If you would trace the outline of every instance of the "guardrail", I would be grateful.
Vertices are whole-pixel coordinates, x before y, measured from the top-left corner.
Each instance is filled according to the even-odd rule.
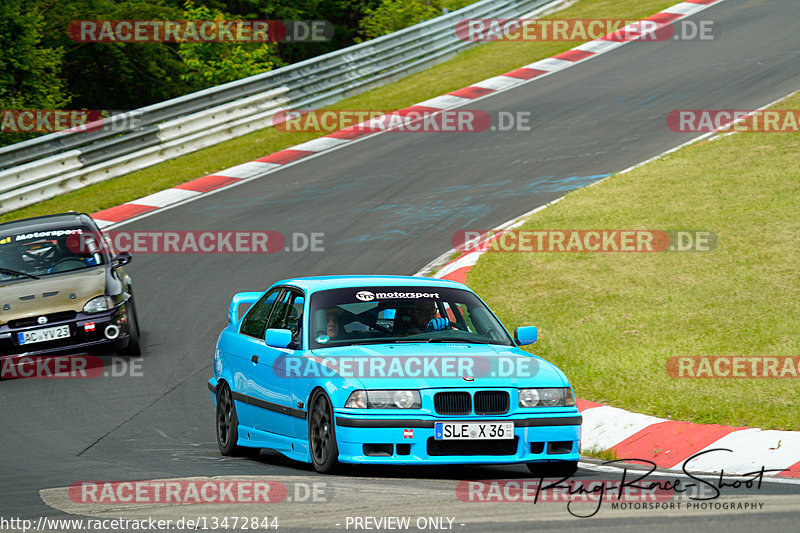
[[[61,131],[0,148],[0,212],[8,212],[79,188],[138,170],[272,125],[272,119],[276,112],[287,109],[314,109],[387,83],[447,59],[459,51],[476,43],[459,39],[455,30],[457,21],[467,18],[513,18],[532,14],[535,9],[543,10],[563,0],[482,0],[464,8],[391,34],[291,65],[149,106],[114,117],[115,124],[126,124],[121,129],[104,127],[89,131]]]

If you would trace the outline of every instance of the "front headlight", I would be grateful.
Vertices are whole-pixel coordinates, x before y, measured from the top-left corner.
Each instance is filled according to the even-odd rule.
[[[346,408],[357,408],[361,409],[365,408],[388,409],[417,409],[421,408],[421,398],[418,390],[357,390],[350,395],[345,405]]]
[[[575,405],[573,394],[571,389],[567,387],[565,388],[539,388],[519,389],[519,407],[525,408],[540,407],[567,407]]]
[[[101,312],[110,310],[114,308],[115,304],[114,300],[110,296],[105,295],[101,296],[98,296],[90,300],[84,305],[83,312],[88,314]]]

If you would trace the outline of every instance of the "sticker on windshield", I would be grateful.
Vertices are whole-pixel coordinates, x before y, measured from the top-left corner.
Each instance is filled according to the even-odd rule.
[[[330,341],[330,337],[327,335],[321,335],[317,337],[316,337],[315,341],[320,344],[324,344]]]
[[[15,241],[19,241],[52,237],[59,237],[84,233],[82,229],[65,229],[61,230],[42,231],[16,235],[14,239]]]
[[[370,291],[362,290],[355,293],[355,298],[361,301],[372,301],[376,299],[420,299],[424,298],[435,299],[439,299],[440,297],[438,292],[434,293],[422,292],[382,292],[374,293]]]

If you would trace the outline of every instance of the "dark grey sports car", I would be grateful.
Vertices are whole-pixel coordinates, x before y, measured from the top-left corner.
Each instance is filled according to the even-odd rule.
[[[64,213],[31,218],[0,224],[0,357],[5,365],[27,356],[117,352],[126,355],[140,355],[139,330],[130,277],[121,268],[132,260],[128,253],[114,254],[109,242],[89,215],[80,213]]]

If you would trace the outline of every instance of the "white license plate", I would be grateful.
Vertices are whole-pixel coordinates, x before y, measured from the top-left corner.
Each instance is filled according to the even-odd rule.
[[[435,440],[468,440],[499,439],[514,439],[514,422],[435,422]]]
[[[21,345],[55,340],[64,338],[68,338],[70,335],[68,324],[67,325],[59,326],[34,330],[18,333],[18,343]]]

